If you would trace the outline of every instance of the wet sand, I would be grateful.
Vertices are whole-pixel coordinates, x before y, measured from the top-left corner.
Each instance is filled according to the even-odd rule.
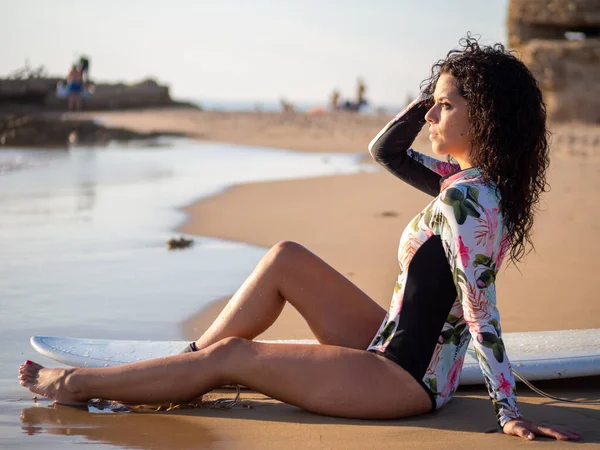
[[[240,241],[268,247],[284,239],[302,243],[348,277],[380,304],[387,308],[397,273],[396,255],[398,239],[407,222],[430,200],[383,171],[346,176],[241,185],[186,207],[190,219],[180,228],[183,232]],[[600,307],[596,298],[600,288],[596,256],[600,251],[600,212],[596,206],[600,185],[600,167],[595,140],[600,133],[599,128],[580,126],[576,138],[570,139],[568,126],[557,129],[549,180],[552,190],[544,196],[533,236],[537,251],[528,255],[519,269],[503,269],[498,280],[498,301],[504,331],[526,331],[600,327]],[[186,424],[197,427],[208,437],[207,447],[224,448],[363,448],[367,447],[386,448],[425,448],[441,446],[496,447],[531,445],[523,441],[486,432],[496,431],[493,409],[483,388],[461,389],[453,403],[432,415],[401,421],[349,421],[312,415],[290,406],[257,397],[250,409],[241,405],[228,412],[194,411],[169,415],[171,425],[164,425],[176,442],[178,429]],[[390,117],[318,116],[239,113],[214,113],[177,110],[103,114],[105,122],[142,131],[178,131],[204,139],[312,151],[366,152],[367,144]],[[600,443],[600,406],[564,405],[541,398],[519,386],[520,406],[526,418],[569,426],[581,432],[586,443]],[[539,384],[556,395],[587,400],[600,398],[600,378]],[[303,338],[312,336],[299,315],[288,308],[274,327],[265,333],[263,338]],[[196,338],[219,312],[225,299],[189,318],[183,325],[187,338]],[[413,148],[428,153],[428,141],[421,134]]]

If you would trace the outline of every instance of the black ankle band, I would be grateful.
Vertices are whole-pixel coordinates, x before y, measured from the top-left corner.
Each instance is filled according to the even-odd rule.
[[[192,342],[187,346],[185,348],[181,353],[185,353],[198,351],[198,349],[196,345],[196,342]]]

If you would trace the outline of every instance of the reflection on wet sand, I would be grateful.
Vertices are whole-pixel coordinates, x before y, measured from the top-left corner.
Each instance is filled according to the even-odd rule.
[[[197,420],[192,421],[184,416],[159,413],[137,414],[90,414],[84,409],[60,405],[30,407],[23,409],[21,413],[22,430],[29,435],[46,433],[61,436],[80,436],[91,442],[100,442],[126,448],[150,449],[159,448],[181,449],[186,448],[210,448],[217,439],[211,431]]]

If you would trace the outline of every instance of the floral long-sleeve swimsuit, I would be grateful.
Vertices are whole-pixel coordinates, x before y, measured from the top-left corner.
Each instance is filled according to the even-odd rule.
[[[369,149],[374,158],[389,171],[404,181],[435,198],[408,225],[401,236],[398,253],[400,270],[389,310],[377,334],[368,349],[392,360],[409,372],[428,392],[432,401],[432,409],[439,408],[451,399],[457,387],[468,345],[471,340],[501,427],[510,420],[520,417],[516,404],[515,383],[501,336],[499,314],[496,305],[495,279],[510,243],[499,206],[499,198],[494,183],[483,181],[481,171],[475,167],[461,170],[458,165],[438,160],[416,152],[409,148],[425,122],[424,117],[427,110],[425,97],[421,96],[396,116],[370,143]]]

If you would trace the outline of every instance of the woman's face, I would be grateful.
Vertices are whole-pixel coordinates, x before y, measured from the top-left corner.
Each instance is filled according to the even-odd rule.
[[[457,87],[455,78],[451,74],[443,73],[438,79],[434,93],[434,104],[424,117],[429,125],[429,138],[432,143],[432,150],[439,155],[451,155],[457,160],[462,168],[470,167],[469,156],[471,146],[469,139],[468,105],[466,101],[460,94]]]

